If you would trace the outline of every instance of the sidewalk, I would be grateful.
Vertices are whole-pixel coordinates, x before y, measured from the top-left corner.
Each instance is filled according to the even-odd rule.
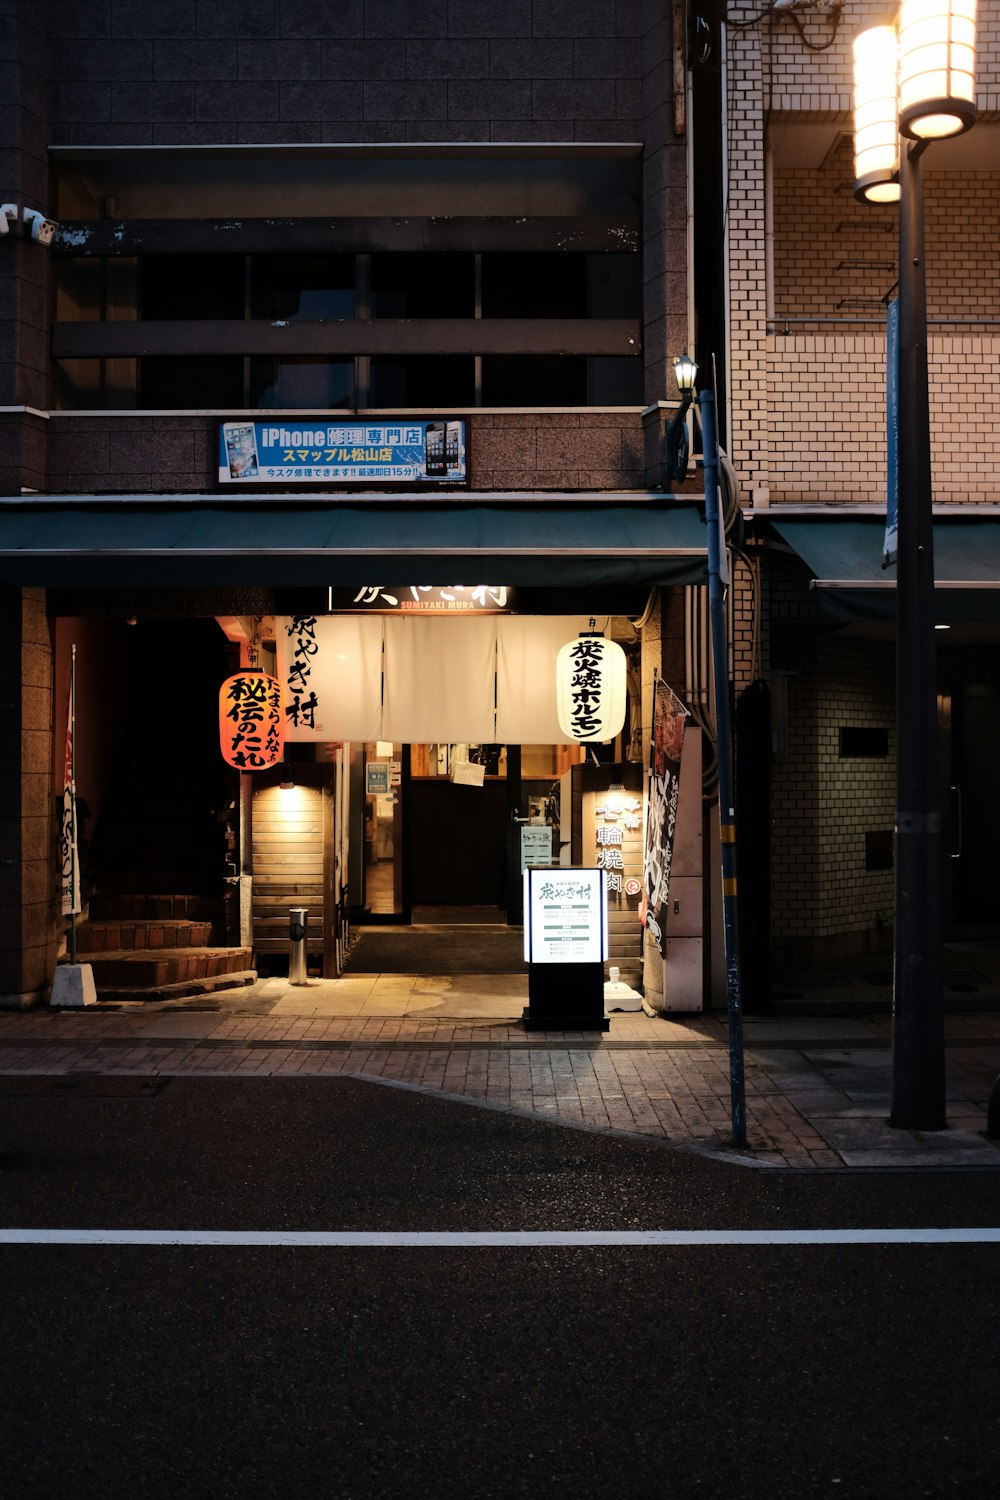
[[[1000,1143],[984,1136],[989,1095],[1000,1070],[1000,1011],[972,1011],[947,1015],[948,1130],[927,1135],[889,1129],[889,1016],[749,1016],[745,1021],[748,1149],[735,1154],[731,1147],[728,1049],[724,1016],[709,1014],[666,1020],[638,1013],[612,1014],[610,1033],[525,1033],[519,1018],[527,997],[525,977],[453,978],[369,975],[292,987],[282,978],[186,1001],[0,1014],[0,1075],[130,1074],[148,1076],[349,1075],[582,1127],[635,1133],[750,1165],[813,1169],[876,1167],[1000,1167]]]

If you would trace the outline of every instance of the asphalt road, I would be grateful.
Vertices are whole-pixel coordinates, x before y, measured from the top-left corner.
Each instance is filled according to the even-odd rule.
[[[9,1496],[130,1496],[535,1497],[710,1496],[977,1496],[997,1489],[1000,1247],[967,1245],[318,1249],[0,1244],[2,1375],[0,1486]],[[632,1140],[570,1130],[360,1081],[0,1077],[1,1223],[18,1228],[473,1230],[998,1226],[1000,1172],[791,1173],[750,1171]]]

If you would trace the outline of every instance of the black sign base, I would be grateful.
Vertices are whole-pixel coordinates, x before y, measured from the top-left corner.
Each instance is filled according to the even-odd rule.
[[[523,1011],[522,1019],[526,1031],[555,1030],[583,1030],[605,1032],[610,1029],[610,1022],[604,1012],[604,964],[598,963],[528,964],[529,1004]]]

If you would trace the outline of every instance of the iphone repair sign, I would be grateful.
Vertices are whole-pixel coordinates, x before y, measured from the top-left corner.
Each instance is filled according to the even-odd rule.
[[[466,426],[464,420],[410,420],[389,423],[321,422],[312,416],[272,422],[232,420],[221,423],[219,437],[219,482],[225,484],[381,483],[462,482],[467,479]]]

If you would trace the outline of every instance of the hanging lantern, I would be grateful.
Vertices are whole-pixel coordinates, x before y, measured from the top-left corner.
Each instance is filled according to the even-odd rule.
[[[598,743],[612,740],[624,727],[627,700],[625,652],[619,645],[595,633],[582,633],[578,639],[563,646],[558,653],[556,667],[557,710],[560,729],[572,741]]]
[[[279,680],[254,667],[248,667],[228,678],[220,688],[219,705],[220,745],[224,761],[242,771],[265,770],[282,760],[284,738],[281,711],[281,694]]]

